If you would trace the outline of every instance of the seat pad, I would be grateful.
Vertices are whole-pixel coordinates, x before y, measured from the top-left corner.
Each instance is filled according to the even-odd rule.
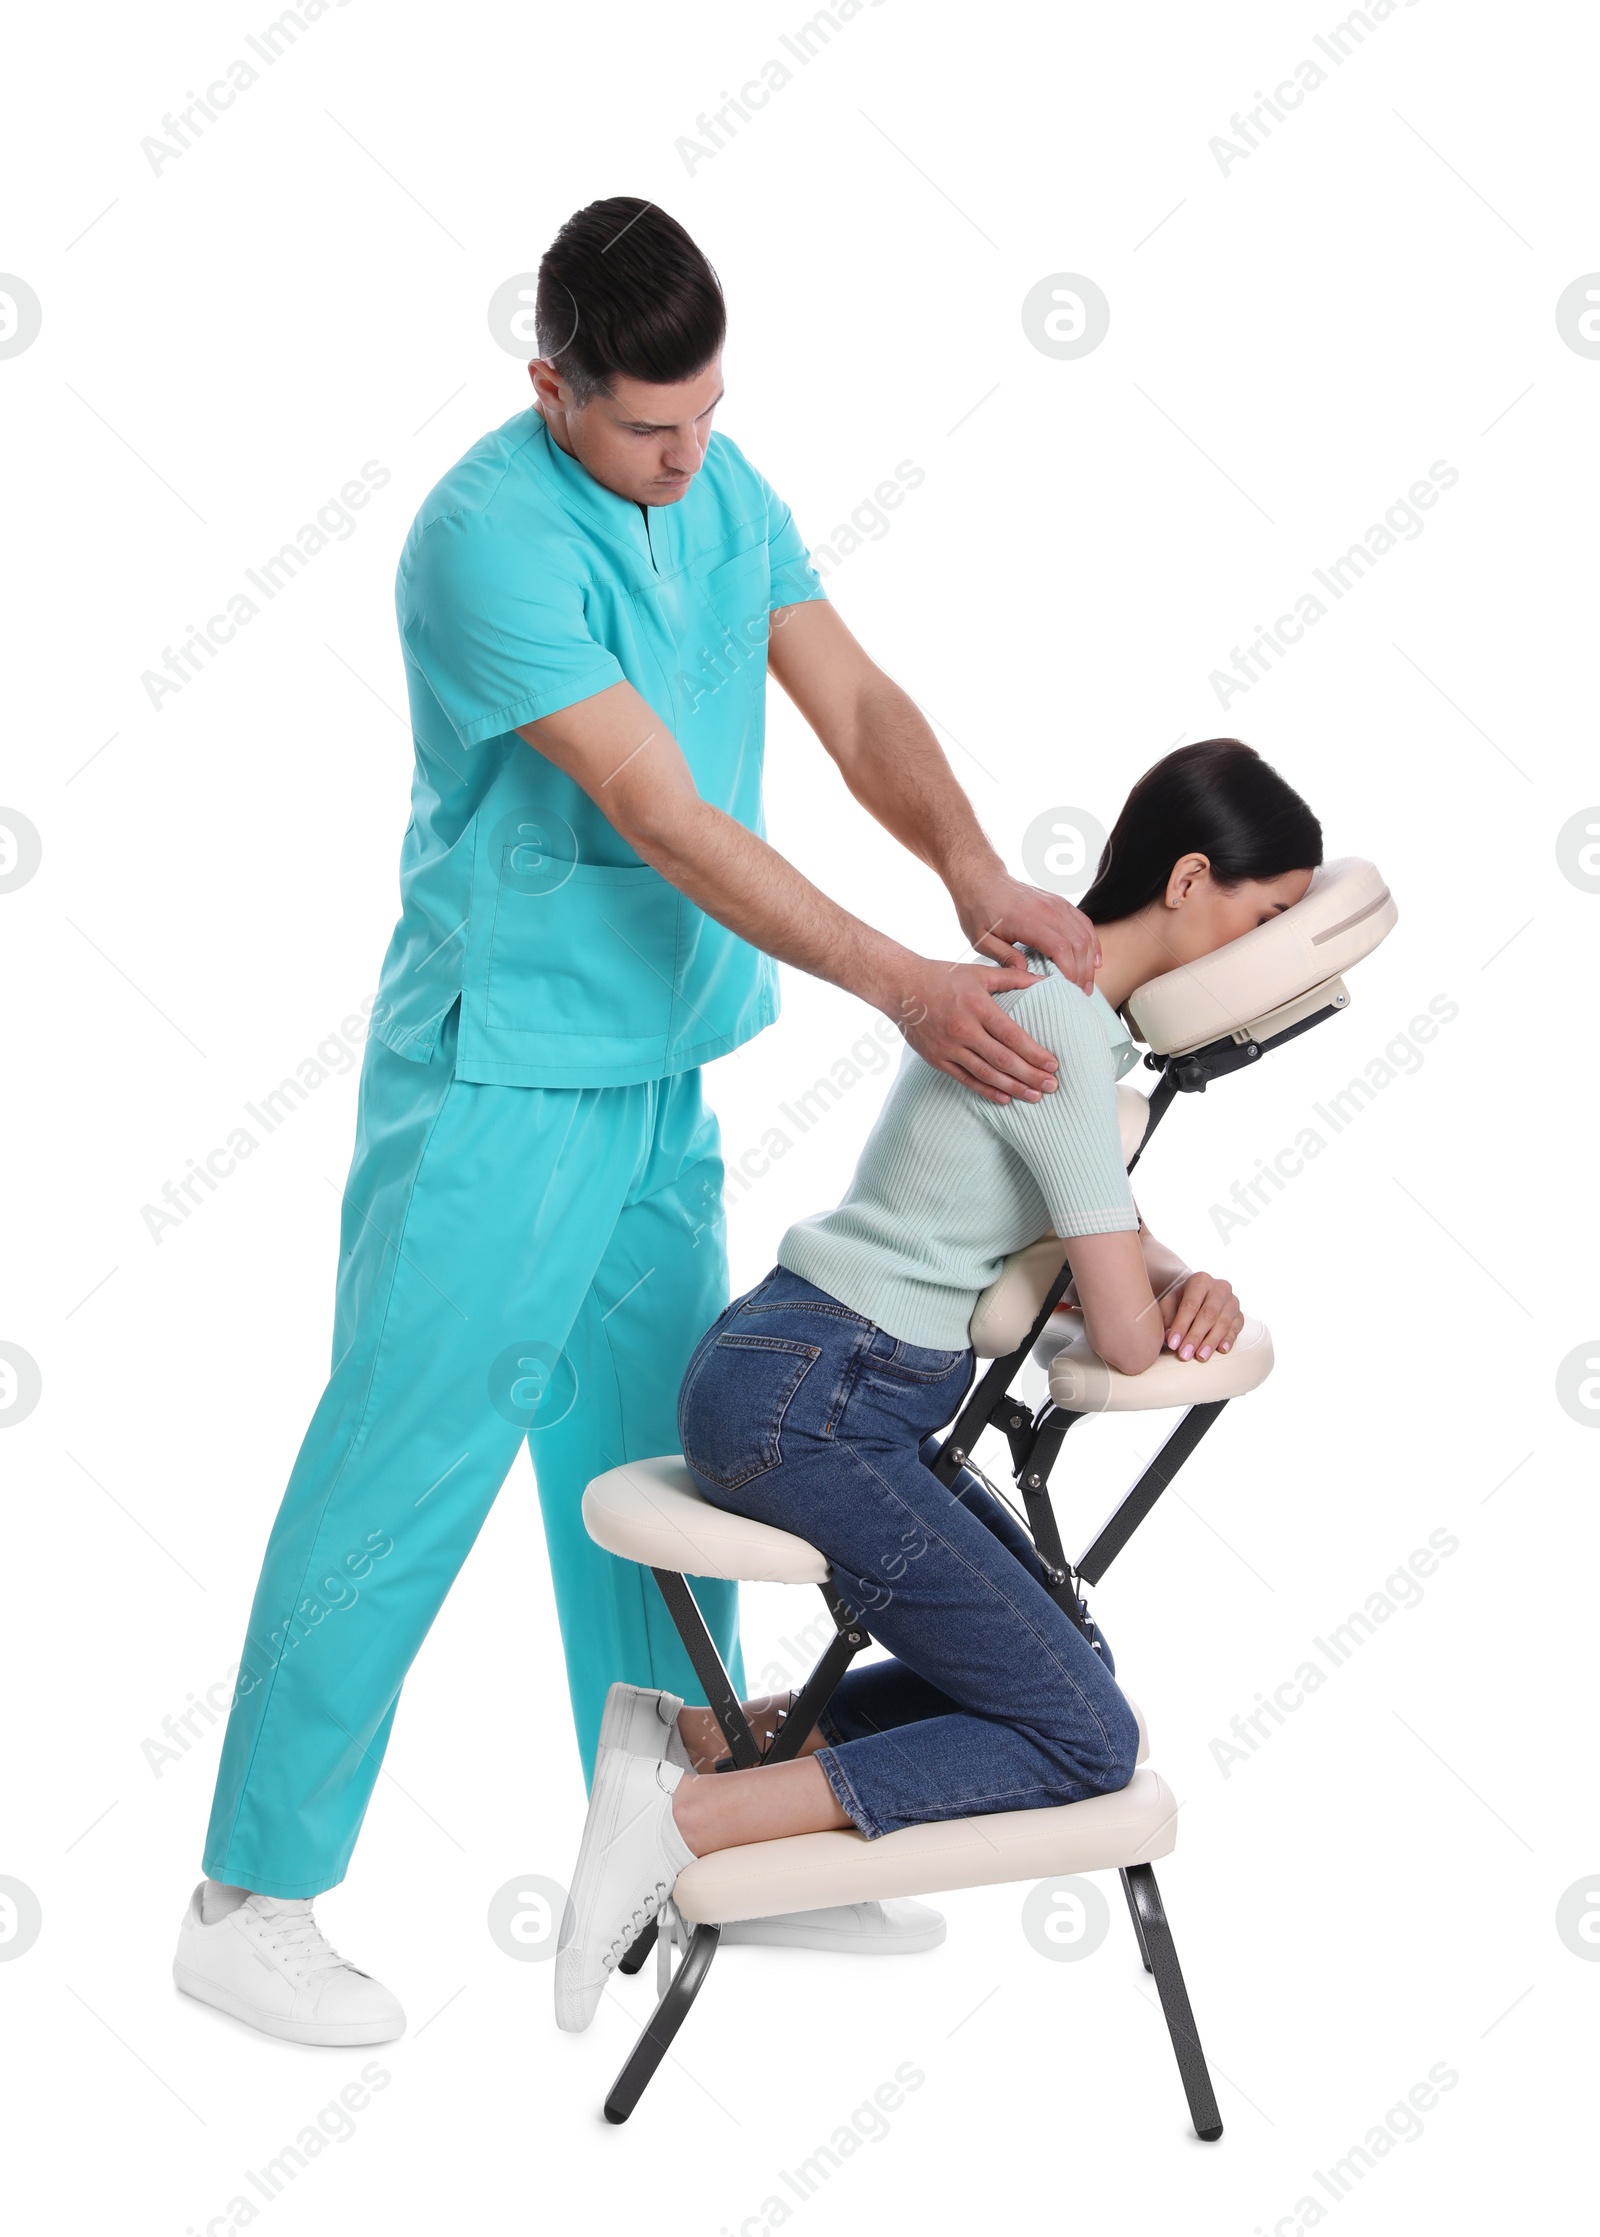
[[[582,1513],[588,1535],[606,1550],[637,1563],[694,1576],[766,1582],[823,1583],[830,1574],[824,1556],[803,1539],[754,1519],[724,1512],[701,1497],[680,1454],[627,1462],[591,1480],[583,1496]]]
[[[1034,1350],[1034,1358],[1049,1369],[1049,1393],[1053,1404],[1076,1414],[1186,1408],[1195,1404],[1238,1397],[1259,1386],[1272,1370],[1274,1356],[1270,1332],[1263,1322],[1248,1316],[1230,1352],[1186,1361],[1166,1349],[1151,1366],[1136,1376],[1117,1372],[1090,1349],[1080,1315],[1059,1313],[1051,1318],[1067,1332],[1064,1340],[1049,1327]]]
[[[675,1884],[672,1902],[689,1923],[723,1923],[809,1908],[930,1894],[953,1889],[1124,1867],[1165,1857],[1175,1849],[1178,1804],[1160,1774],[1145,1768],[1121,1791],[1066,1805],[936,1822],[903,1829],[870,1841],[855,1830],[814,1833],[714,1852],[687,1865]]]

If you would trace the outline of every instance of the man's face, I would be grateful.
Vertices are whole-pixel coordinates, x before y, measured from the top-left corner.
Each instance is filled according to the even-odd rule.
[[[529,368],[538,403],[556,441],[600,484],[618,495],[646,506],[664,506],[681,500],[703,463],[723,385],[719,353],[700,373],[681,383],[657,384],[619,375],[581,407],[573,404],[570,390],[547,360],[534,360]]]

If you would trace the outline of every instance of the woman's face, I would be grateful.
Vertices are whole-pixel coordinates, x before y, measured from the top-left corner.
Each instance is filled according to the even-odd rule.
[[[1189,856],[1174,867],[1163,905],[1157,904],[1162,936],[1178,963],[1194,961],[1263,924],[1301,900],[1312,879],[1310,868],[1291,871],[1269,880],[1248,880],[1230,889],[1217,885],[1203,856]]]

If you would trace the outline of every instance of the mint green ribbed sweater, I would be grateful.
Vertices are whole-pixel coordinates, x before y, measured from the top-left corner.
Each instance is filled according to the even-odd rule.
[[[1044,958],[1029,953],[1030,967],[1044,966],[1034,984],[995,997],[1038,1042],[1059,1056],[1058,1088],[1035,1103],[991,1104],[906,1048],[895,1081],[866,1143],[843,1203],[790,1226],[779,1248],[777,1262],[909,1344],[947,1350],[964,1349],[973,1308],[1008,1254],[1048,1232],[1069,1236],[1137,1230],[1139,1223],[1121,1153],[1114,1086],[1139,1057],[1119,1017],[1099,991],[1088,997]]]

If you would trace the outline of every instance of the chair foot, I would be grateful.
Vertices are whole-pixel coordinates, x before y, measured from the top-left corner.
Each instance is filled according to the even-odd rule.
[[[719,1925],[699,1925],[694,1928],[687,1951],[660,2002],[612,2086],[604,2105],[605,2120],[613,2124],[625,2123],[654,2074],[701,1987],[719,1943],[721,1930]]]
[[[1126,1869],[1121,1869],[1119,1874],[1134,1930],[1143,1968],[1148,1974],[1153,1971],[1136,1902]]]
[[[1217,2140],[1224,2130],[1153,1869],[1147,1863],[1125,1868],[1121,1875],[1133,1907],[1143,1947],[1157,1986],[1197,2138],[1208,2142]]]

